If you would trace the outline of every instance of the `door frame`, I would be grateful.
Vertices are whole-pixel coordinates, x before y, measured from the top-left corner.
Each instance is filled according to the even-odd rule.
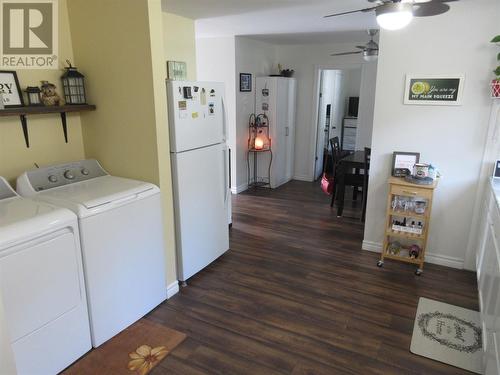
[[[366,64],[359,62],[361,63],[335,64],[326,64],[314,65],[314,75],[313,91],[312,95],[313,99],[312,106],[312,118],[311,122],[314,126],[311,133],[310,146],[310,151],[309,153],[311,157],[310,162],[309,180],[314,181],[315,174],[316,158],[317,149],[316,151],[318,133],[319,109],[320,98],[319,98],[321,83],[321,72],[324,70],[338,70],[342,71],[356,69],[362,69],[362,80],[363,82],[364,72]]]

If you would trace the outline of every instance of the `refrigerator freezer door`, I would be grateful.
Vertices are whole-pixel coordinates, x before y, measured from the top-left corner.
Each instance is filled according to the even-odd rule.
[[[172,162],[174,178],[174,186],[178,272],[178,280],[184,281],[211,263],[229,249],[229,241],[227,217],[228,193],[228,180],[226,168],[227,151],[225,144],[221,144],[172,155]]]
[[[211,145],[225,142],[225,127],[223,107],[224,83],[204,82],[172,81],[167,81],[167,88],[170,134],[170,144],[172,152],[181,152]],[[190,95],[185,94],[190,91]]]

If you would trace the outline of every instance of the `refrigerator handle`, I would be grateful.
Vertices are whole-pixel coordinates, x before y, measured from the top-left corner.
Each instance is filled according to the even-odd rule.
[[[221,99],[223,123],[223,141],[226,142],[227,140],[227,131],[226,110],[225,105],[224,98],[222,95]]]
[[[224,206],[226,207],[229,193],[228,195],[229,190],[228,185],[228,166],[227,153],[227,149],[225,146],[222,150],[223,158],[224,170],[223,168],[224,180],[223,178],[224,183],[224,187],[223,192],[224,196],[223,198]]]

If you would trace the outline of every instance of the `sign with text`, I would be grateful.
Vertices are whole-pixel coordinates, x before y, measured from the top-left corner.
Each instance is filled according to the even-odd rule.
[[[412,75],[408,74],[406,78],[405,96],[404,101],[405,104],[423,105],[460,105],[463,91],[464,77],[463,75],[448,76],[423,76]]]
[[[0,0],[0,17],[1,23],[0,34],[0,67],[7,69],[58,69],[58,0]]]

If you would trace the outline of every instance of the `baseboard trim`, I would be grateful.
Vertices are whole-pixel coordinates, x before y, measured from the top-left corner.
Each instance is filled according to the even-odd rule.
[[[312,182],[311,178],[309,177],[311,176],[301,175],[294,175],[292,179],[295,180],[301,181]]]
[[[457,269],[464,269],[464,260],[459,258],[452,257],[436,253],[426,253],[426,262],[433,264],[444,266]],[[382,249],[382,244],[380,243],[369,241],[363,241],[362,248],[363,250],[372,252],[381,253]]]
[[[167,286],[167,299],[169,299],[179,292],[179,283],[176,279],[176,281]]]
[[[231,187],[231,190],[232,194],[238,194],[244,191],[248,190],[248,184],[246,183],[233,187]]]

